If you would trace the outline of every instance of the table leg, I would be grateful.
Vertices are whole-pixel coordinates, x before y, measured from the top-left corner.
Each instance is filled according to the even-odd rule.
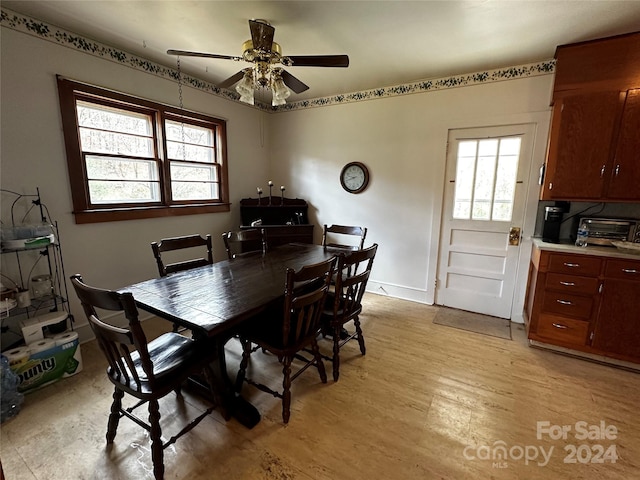
[[[220,410],[223,417],[228,420],[233,416],[243,425],[250,429],[259,423],[261,417],[259,412],[254,406],[235,391],[234,386],[227,372],[225,351],[224,346],[230,337],[223,336],[213,338],[199,339],[207,342],[209,347],[213,349],[210,366],[214,377],[212,381],[216,395],[215,402]],[[196,379],[195,384],[199,383]]]

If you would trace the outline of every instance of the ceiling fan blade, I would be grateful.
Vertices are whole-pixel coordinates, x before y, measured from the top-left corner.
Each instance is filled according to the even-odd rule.
[[[310,55],[312,56],[287,56],[292,62],[292,66],[302,66],[325,67],[349,67],[349,59],[348,55],[320,55],[316,56]]]
[[[301,81],[291,74],[282,69],[281,74],[282,79],[287,86],[297,94],[301,93],[309,89],[309,87]]]
[[[255,49],[266,51],[271,51],[275,31],[274,27],[263,21],[257,20],[249,20],[249,24],[250,28],[253,47]]]
[[[226,59],[238,61],[242,60],[242,57],[235,56],[221,55],[217,54],[196,52],[179,50],[169,49],[171,50],[167,50],[167,54],[172,55],[182,56],[201,57],[207,58]]]
[[[241,70],[227,79],[217,85],[220,88],[227,88],[234,84],[243,78],[244,74],[244,70]]]

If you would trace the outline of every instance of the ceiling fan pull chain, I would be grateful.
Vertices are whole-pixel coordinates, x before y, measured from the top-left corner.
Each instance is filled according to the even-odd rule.
[[[182,77],[180,60],[180,56],[178,56],[177,59],[178,83],[179,89],[179,105],[181,113],[181,127],[182,147],[182,151],[183,161],[186,161],[185,131],[184,126],[184,109],[183,100]]]

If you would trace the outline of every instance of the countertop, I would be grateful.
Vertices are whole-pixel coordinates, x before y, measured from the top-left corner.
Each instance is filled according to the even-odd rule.
[[[568,241],[559,243],[544,242],[541,238],[532,238],[533,245],[542,250],[552,251],[564,253],[579,254],[589,255],[613,258],[622,258],[636,260],[640,260],[640,255],[621,252],[621,251],[614,247],[596,246],[591,245],[584,247],[578,247]]]

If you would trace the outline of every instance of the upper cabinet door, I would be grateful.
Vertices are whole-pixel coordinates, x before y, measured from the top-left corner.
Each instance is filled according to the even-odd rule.
[[[603,195],[606,181],[609,177],[613,139],[624,102],[625,93],[617,91],[592,92],[563,96],[557,99],[554,108],[546,171],[546,177],[542,192],[542,200],[600,200]]]
[[[606,197],[612,200],[640,200],[640,88],[628,91],[624,108],[617,145],[615,157],[612,164],[611,175]]]

